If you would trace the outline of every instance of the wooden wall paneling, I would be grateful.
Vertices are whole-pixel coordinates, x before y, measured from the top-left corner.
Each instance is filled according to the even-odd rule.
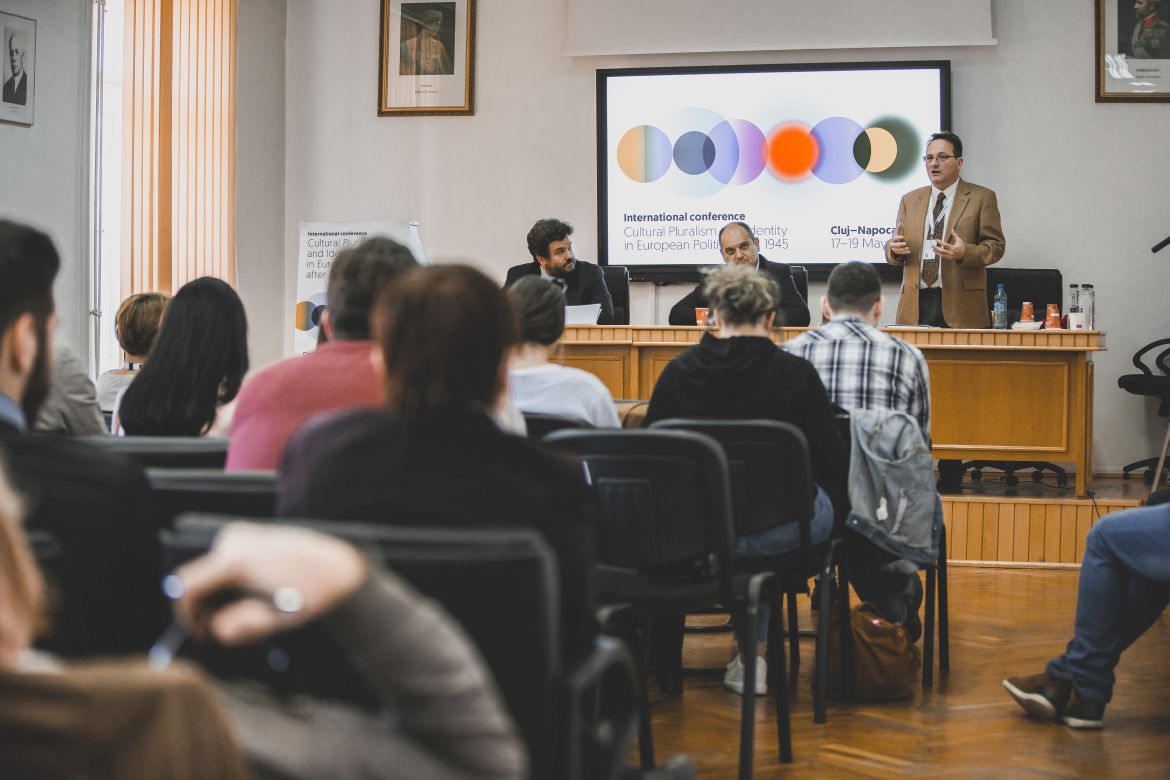
[[[1060,507],[1060,542],[1059,561],[1063,563],[1075,563],[1079,560],[1076,554],[1077,510],[1077,506],[1065,504]]]
[[[952,523],[947,535],[953,540],[951,558],[959,560],[969,560],[967,553],[967,523],[969,504],[962,502],[954,502],[952,506]]]
[[[966,558],[970,560],[982,560],[986,559],[982,551],[983,523],[984,509],[986,505],[984,502],[973,502],[968,506]]]
[[[1015,504],[1000,504],[998,518],[997,560],[1006,561],[1012,561],[1016,560],[1014,556],[1015,512]]]
[[[1035,562],[1044,562],[1044,541],[1045,529],[1044,506],[1039,504],[1031,504],[1029,508],[1029,526],[1028,561]]]
[[[1060,562],[1060,507],[1052,505],[1044,506],[1045,520],[1044,561],[1050,563]]]
[[[1080,563],[1083,558],[1085,546],[1085,540],[1093,523],[1093,515],[1094,511],[1091,505],[1083,504],[1077,507],[1075,551],[1075,562]]]
[[[1030,540],[1031,536],[1030,509],[1029,505],[1017,504],[1014,508],[1014,523],[1015,527],[1014,534],[1012,561],[1021,562],[1026,562],[1030,560]]]
[[[1001,560],[998,549],[999,529],[999,520],[1002,509],[1002,504],[989,502],[984,504],[983,525],[983,533],[980,560]]]

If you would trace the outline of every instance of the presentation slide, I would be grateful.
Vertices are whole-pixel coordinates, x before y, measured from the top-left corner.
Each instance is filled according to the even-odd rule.
[[[928,135],[949,126],[949,62],[918,63],[621,70],[598,71],[599,145],[599,244],[605,263],[630,266],[632,272],[719,263],[717,231],[730,220],[750,224],[759,240],[761,253],[773,260],[809,266],[855,260],[883,263],[882,246],[892,233],[900,195],[928,183],[921,160]]]

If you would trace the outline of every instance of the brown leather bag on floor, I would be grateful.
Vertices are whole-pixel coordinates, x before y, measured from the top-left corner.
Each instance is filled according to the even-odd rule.
[[[892,701],[913,696],[921,671],[921,655],[917,646],[910,642],[902,625],[889,623],[872,604],[862,603],[852,607],[851,615],[853,670],[853,699],[867,701]],[[838,611],[835,607],[830,615],[828,695],[835,698],[842,698],[841,683],[841,643],[837,615]]]

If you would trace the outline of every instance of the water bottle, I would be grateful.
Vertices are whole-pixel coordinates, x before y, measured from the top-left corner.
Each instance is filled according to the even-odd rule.
[[[1080,307],[1080,284],[1069,284],[1068,297],[1066,304],[1065,311],[1069,312],[1074,308]]]
[[[993,322],[992,324],[994,329],[1005,329],[1008,327],[1007,322],[1007,296],[1002,283],[999,283],[993,299]]]
[[[1085,322],[1085,329],[1090,330],[1096,330],[1095,313],[1095,292],[1093,284],[1083,284],[1081,290],[1079,299]]]

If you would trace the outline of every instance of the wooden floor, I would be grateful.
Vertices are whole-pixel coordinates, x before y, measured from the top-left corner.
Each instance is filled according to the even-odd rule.
[[[894,777],[898,776],[1087,777],[1165,777],[1170,775],[1170,614],[1166,615],[1126,653],[1118,669],[1114,701],[1107,710],[1104,732],[1074,732],[1065,726],[1028,720],[1000,686],[1002,677],[1040,672],[1048,658],[1061,652],[1070,635],[1075,606],[1078,571],[1013,569],[958,566],[951,569],[951,671],[911,701],[873,705],[830,702],[828,724],[813,724],[810,679],[814,649],[811,640],[802,642],[802,663],[792,702],[795,764],[782,766],[778,762],[771,700],[757,717],[756,777]],[[719,677],[687,677],[684,694],[651,696],[658,761],[680,751],[694,758],[701,777],[734,777],[737,770],[739,697],[724,690]],[[688,667],[713,666],[730,658],[730,634],[688,635],[683,656]],[[811,626],[807,597],[800,597],[802,626]]]

